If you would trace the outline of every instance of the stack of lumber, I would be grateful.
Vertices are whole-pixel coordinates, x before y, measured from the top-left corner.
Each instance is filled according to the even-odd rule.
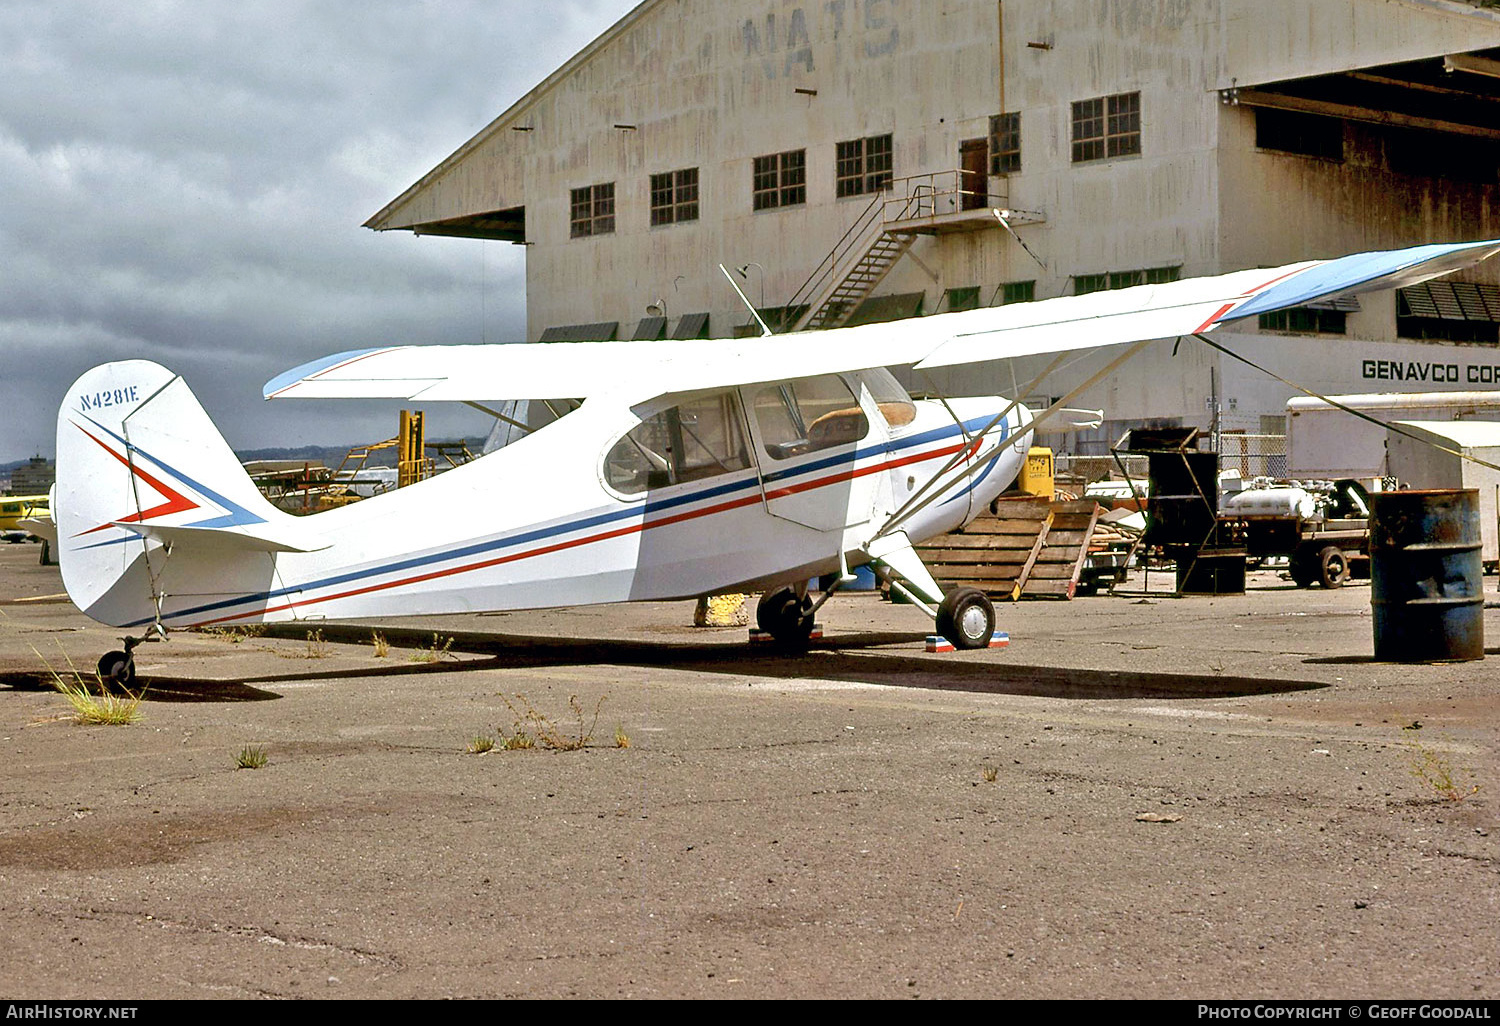
[[[983,515],[958,531],[934,539],[917,549],[936,579],[946,588],[961,586],[978,588],[992,597],[1015,599],[1026,598],[1073,598],[1098,524],[1099,506],[1092,500],[1068,500],[1052,502],[1041,498],[998,499],[991,513]]]

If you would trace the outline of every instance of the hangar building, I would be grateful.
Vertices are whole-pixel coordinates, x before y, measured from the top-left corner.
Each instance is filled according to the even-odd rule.
[[[1500,11],[1478,0],[1093,0],[646,0],[367,222],[372,229],[502,240],[526,246],[528,337],[533,340],[732,337],[750,331],[750,317],[717,268],[722,262],[776,328],[886,320],[1430,242],[1500,238]],[[1222,331],[1218,338],[1283,377],[1323,393],[1496,387],[1500,378],[1500,268],[1492,264],[1452,279],[1295,310]],[[1109,422],[1079,446],[1098,445],[1134,422],[1175,423],[1242,432],[1279,431],[1290,386],[1193,341],[1160,343],[1074,404],[1104,407]],[[1025,391],[1033,404],[1059,397],[1105,362],[1102,354],[1069,363],[1036,382],[1039,360],[936,376],[931,385],[956,394]]]

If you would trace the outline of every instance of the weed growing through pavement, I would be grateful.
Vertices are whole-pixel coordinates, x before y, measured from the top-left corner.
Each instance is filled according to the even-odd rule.
[[[503,736],[501,744],[502,749],[508,751],[530,749],[536,747],[536,740],[532,735],[521,729],[516,729],[511,733]]]
[[[469,743],[465,750],[469,754],[483,754],[493,750],[495,746],[495,742],[493,737],[487,734],[476,735]]]
[[[412,656],[412,661],[434,663],[450,656],[450,650],[454,640],[451,636],[445,641],[439,638],[438,634],[434,633],[431,647],[418,649]]]
[[[384,658],[388,657],[390,650],[390,645],[386,637],[378,632],[372,632],[373,645],[375,658]]]
[[[1451,802],[1461,801],[1477,793],[1481,789],[1477,783],[1472,783],[1467,790],[1455,780],[1454,770],[1446,756],[1423,744],[1413,743],[1406,746],[1406,759],[1412,775],[1427,789],[1435,793],[1439,799]]]
[[[629,737],[625,732],[622,725],[617,725],[614,734],[615,746],[618,748],[629,748],[631,744]]]
[[[249,624],[233,626],[206,626],[192,629],[206,636],[218,638],[232,644],[241,644],[245,639],[258,638],[264,635],[266,630],[266,624]]]
[[[601,696],[592,714],[592,718],[585,727],[586,714],[576,694],[569,697],[569,706],[578,722],[576,731],[564,732],[551,718],[537,710],[523,694],[514,694],[514,702],[504,694],[499,694],[514,719],[509,733],[501,728],[506,748],[527,748],[536,746],[563,751],[575,751],[586,747],[592,742],[600,712],[607,696]],[[628,737],[624,746],[617,743],[624,735],[623,730],[616,728],[616,747],[628,747]],[[512,739],[524,739],[527,743],[512,743]]]
[[[98,694],[92,693],[84,677],[74,666],[64,650],[63,655],[70,667],[66,675],[56,670],[33,646],[33,652],[46,668],[52,679],[54,688],[60,692],[73,709],[73,722],[83,725],[125,725],[139,721],[142,717],[139,706],[145,694],[145,690],[133,694],[127,691],[124,696],[111,694],[98,674],[93,675]]]
[[[259,746],[245,746],[236,757],[236,769],[257,769],[262,768],[268,763],[268,757],[264,748]]]
[[[999,767],[993,764],[986,764],[982,766],[982,777],[985,782],[992,783],[996,781],[998,777]]]
[[[330,656],[329,644],[325,641],[321,630],[308,632],[307,637],[305,655],[307,659],[322,659]]]

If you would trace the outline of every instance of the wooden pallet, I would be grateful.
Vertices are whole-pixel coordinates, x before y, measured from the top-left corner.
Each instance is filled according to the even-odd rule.
[[[917,549],[938,582],[946,587],[961,586],[978,588],[994,598],[1073,598],[1098,518],[1099,508],[1093,500],[1052,502],[1037,498],[998,500],[995,513],[983,515],[959,531],[934,539]]]

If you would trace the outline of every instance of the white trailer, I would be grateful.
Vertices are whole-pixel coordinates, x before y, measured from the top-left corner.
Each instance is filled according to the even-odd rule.
[[[1390,473],[1402,487],[1417,489],[1477,489],[1479,494],[1482,560],[1487,566],[1500,562],[1500,525],[1497,521],[1500,472],[1463,457],[1474,457],[1500,467],[1500,422],[1458,422],[1402,421],[1397,424],[1405,433],[1389,432],[1388,459]]]
[[[1319,399],[1299,397],[1287,401],[1287,431],[1288,477],[1299,480],[1352,478],[1363,481],[1401,475],[1391,472],[1387,456],[1387,430],[1381,425],[1403,419],[1428,422],[1477,421],[1500,421],[1500,391],[1356,394],[1331,396],[1334,401],[1375,418],[1382,424],[1371,423]]]

